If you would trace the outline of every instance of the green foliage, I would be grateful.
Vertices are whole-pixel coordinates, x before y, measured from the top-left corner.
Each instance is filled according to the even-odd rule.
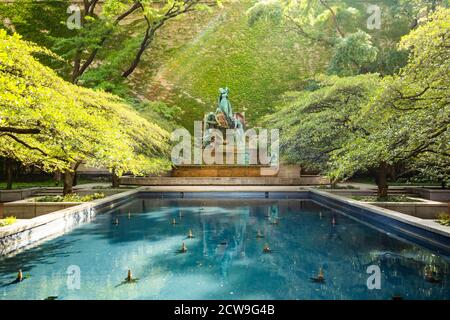
[[[378,49],[372,44],[370,35],[362,31],[357,32],[349,35],[344,38],[339,39],[335,47],[335,51],[330,63],[329,69],[330,73],[342,76],[346,76],[359,74],[365,67],[367,70],[368,65],[376,60]]]
[[[106,196],[102,193],[95,193],[91,195],[80,196],[80,195],[73,193],[72,194],[68,194],[64,196],[46,196],[35,198],[35,202],[87,202],[99,199],[102,199]]]
[[[364,202],[418,202],[418,200],[408,197],[404,195],[390,195],[386,197],[368,196],[352,196],[352,200],[353,199]]]
[[[419,22],[419,17],[425,17],[439,5],[448,5],[448,0],[438,0],[434,1],[422,0],[407,1],[403,0],[382,0],[372,3],[380,7],[381,19],[380,29],[370,29],[366,26],[370,15],[367,11],[369,3],[358,0],[339,0],[335,1],[321,0],[308,0],[304,1],[286,0],[262,0],[256,2],[248,12],[250,25],[257,25],[258,21],[265,21],[269,20],[276,24],[284,24],[291,30],[297,33],[299,37],[311,42],[321,44],[324,50],[332,49],[333,53],[328,69],[331,74],[346,75],[353,75],[361,73],[379,73],[383,75],[395,73],[398,69],[406,64],[407,55],[396,48],[397,43],[401,37],[409,32]]]
[[[181,108],[175,105],[168,105],[161,101],[152,101],[150,102],[143,102],[135,105],[136,110],[140,113],[141,116],[147,119],[155,119],[161,126],[171,132],[175,127],[174,122],[180,122],[182,113]]]
[[[448,104],[450,73],[450,9],[440,9],[430,16],[430,20],[403,38],[400,45],[401,49],[410,48],[411,52],[408,64],[401,71],[398,75],[384,78],[376,97],[362,111],[356,121],[364,124],[364,132],[355,136],[334,153],[332,158],[333,166],[332,175],[339,178],[347,177],[358,171],[376,167],[381,163],[394,164],[402,162],[414,169],[429,173],[429,178],[434,180],[439,174],[443,178],[448,179],[449,158],[450,120],[450,111]]]
[[[13,190],[30,188],[37,187],[60,187],[63,185],[62,181],[56,181],[53,179],[49,179],[41,180],[42,176],[36,177],[29,176],[26,181],[14,181],[13,186]],[[90,184],[97,182],[102,182],[103,180],[99,181],[98,178],[93,179],[82,177],[77,177],[77,185]],[[2,181],[0,184],[0,189],[6,189],[6,182]],[[104,182],[110,182],[107,177]]]
[[[362,66],[361,70],[371,73],[377,72],[383,75],[389,75],[397,73],[406,65],[409,54],[407,50],[403,50],[395,48],[384,48],[382,47],[378,49],[378,53],[374,62]]]
[[[272,111],[281,94],[286,91],[301,88],[305,79],[311,78],[316,71],[324,69],[324,62],[328,59],[325,52],[319,52],[316,46],[307,46],[292,33],[286,33],[284,26],[275,26],[268,20],[249,28],[245,12],[252,4],[248,1],[238,1],[224,8],[210,21],[205,29],[193,40],[173,52],[156,76],[171,85],[170,94],[166,102],[180,107],[183,111],[181,124],[188,128],[193,128],[193,121],[202,119],[205,112],[215,110],[218,92],[218,88],[225,86],[230,88],[230,98],[234,111],[245,112],[250,125],[255,125],[260,117]],[[301,48],[303,52],[299,55],[297,48]]]
[[[14,181],[12,190],[31,188],[36,187],[51,187],[60,186],[55,181],[51,180],[45,180],[47,181],[43,181],[23,182],[18,182]],[[5,189],[6,189],[7,182],[0,182],[0,190]]]
[[[359,112],[371,99],[379,82],[379,75],[361,75],[352,77],[322,76],[316,79],[319,88],[313,91],[307,91],[292,93],[285,97],[285,102],[276,113],[265,117],[263,121],[271,127],[280,129],[280,153],[285,161],[299,164],[307,168],[313,169],[326,170],[329,166],[330,155],[348,141],[353,139],[354,134],[361,130],[361,124],[353,120]]]
[[[450,115],[448,103],[450,77],[450,44],[450,13],[449,9],[440,9],[431,15],[428,21],[402,39],[399,50],[412,49],[408,63],[398,75],[386,77],[382,80],[373,75],[339,78],[330,78],[312,91],[305,91],[289,95],[287,102],[275,115],[267,117],[267,121],[274,127],[283,128],[280,145],[282,154],[287,161],[327,172],[333,180],[346,179],[354,174],[388,165],[403,163],[410,169],[424,173],[431,179],[448,180],[449,157],[448,150]]]
[[[340,185],[336,184],[338,185],[322,185],[315,187],[318,189],[336,190],[358,190],[361,188],[351,185]]]
[[[439,223],[442,225],[446,226],[450,226],[450,215],[448,213],[442,212],[444,213],[440,213],[437,218],[438,218],[437,221]]]
[[[55,56],[51,52],[23,40],[17,35],[10,36],[0,30],[0,155],[16,159],[26,165],[36,165],[47,171],[70,169],[72,164],[85,159],[88,165],[103,166],[116,171],[119,176],[125,171],[137,173],[152,173],[169,167],[167,156],[169,148],[169,133],[154,123],[144,119],[118,97],[99,91],[95,91],[67,83],[58,77],[55,72],[39,63],[33,56],[36,51]]]
[[[61,26],[67,16],[64,5],[47,3],[36,9],[24,0],[20,0],[20,5],[0,4],[3,30],[0,36],[0,156],[14,158],[28,165],[36,165],[48,171],[69,169],[77,161],[87,160],[88,165],[101,165],[117,172],[151,173],[168,168],[168,132],[176,121],[191,129],[194,120],[200,120],[205,112],[215,109],[218,87],[231,87],[231,100],[235,111],[245,112],[250,126],[258,123],[282,129],[281,146],[285,160],[327,172],[333,179],[345,179],[357,172],[370,170],[383,164],[392,165],[401,164],[426,179],[448,181],[449,177],[449,62],[449,10],[439,7],[448,0],[381,0],[376,3],[382,10],[381,30],[367,30],[367,3],[356,0],[322,1],[238,1],[217,9],[214,13],[202,12],[165,24],[145,45],[147,49],[139,68],[128,81],[123,81],[122,72],[132,62],[146,32],[163,21],[163,13],[183,1],[164,1],[157,7],[152,0],[141,0],[142,7],[133,13],[126,22],[116,23],[118,17],[136,3],[128,0],[108,0],[84,17],[82,29],[73,31]],[[69,84],[38,62],[36,57],[55,68],[65,77],[84,86],[99,89],[95,91]],[[22,32],[38,46],[10,34],[15,30]],[[42,47],[53,47],[65,60]],[[326,71],[337,76],[314,76]],[[196,11],[206,11],[207,7],[199,5]],[[54,15],[43,22],[40,16]],[[87,68],[76,68],[77,63]]]
[[[198,0],[168,0],[164,1],[146,0],[133,1],[129,0],[109,0],[101,4],[97,1],[85,1],[81,16],[81,28],[71,37],[62,37],[56,41],[56,46],[64,52],[62,55],[72,62],[71,71],[71,82],[76,83],[80,80],[100,83],[101,87],[107,86],[117,90],[116,86],[121,85],[124,80],[133,73],[140,62],[142,54],[149,48],[153,41],[157,32],[167,21],[184,14],[194,11],[200,11],[209,10],[209,5],[213,5],[215,1],[205,3]],[[126,19],[132,20],[131,24],[140,26],[137,33],[130,37]],[[110,59],[99,59],[99,55],[108,48],[111,54],[105,54]],[[86,71],[91,71],[91,75],[85,75]],[[119,46],[113,46],[119,41]]]
[[[130,59],[136,51],[140,44],[140,37],[135,37],[126,39],[118,31],[112,35],[118,43],[118,48],[113,47],[99,52],[98,59],[102,61],[100,64],[87,70],[79,79],[79,84],[87,87],[101,89],[123,97],[129,97],[129,86],[121,75],[123,67],[129,63]]]
[[[283,6],[279,1],[275,0],[266,1],[262,2],[256,2],[251,8],[247,10],[248,22],[250,26],[254,26],[257,22],[262,20],[271,21],[277,24],[280,23],[283,17]]]
[[[55,39],[66,37],[70,37],[74,35],[74,31],[70,30],[64,25],[68,15],[66,11],[72,1],[68,0],[50,1],[40,1],[16,0],[14,1],[7,1],[0,3],[0,27],[6,30],[11,34],[15,32],[20,34],[27,40],[49,49],[55,45]],[[40,55],[39,58],[41,62],[53,68],[62,68],[65,64],[60,60],[56,60],[44,55]],[[64,52],[54,51],[59,55]]]
[[[0,219],[0,227],[2,227],[10,225],[16,222],[16,217],[10,216],[11,217],[7,217],[3,219]]]

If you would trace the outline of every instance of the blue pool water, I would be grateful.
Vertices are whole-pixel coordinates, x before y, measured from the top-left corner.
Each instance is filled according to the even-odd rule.
[[[196,199],[172,200],[142,199],[138,198],[111,212],[98,215],[92,223],[84,224],[71,232],[11,257],[0,259],[0,299],[43,299],[50,297],[61,299],[391,299],[394,295],[406,299],[450,299],[450,259],[418,246],[387,234],[341,214],[329,210],[309,200],[202,200]],[[381,272],[381,289],[368,289],[367,280],[370,275],[366,271],[371,264],[379,267]],[[433,283],[426,281],[424,276],[426,268],[431,268],[439,282]],[[322,267],[326,281],[318,284],[310,279],[318,274]],[[133,283],[123,283],[129,268],[138,280]],[[12,283],[19,268],[27,279],[17,284]],[[178,253],[183,241],[189,250],[185,253]],[[265,243],[272,249],[272,253],[262,253]],[[186,238],[191,228],[195,238]],[[256,237],[259,228],[264,238]],[[117,218],[120,224],[113,224]]]

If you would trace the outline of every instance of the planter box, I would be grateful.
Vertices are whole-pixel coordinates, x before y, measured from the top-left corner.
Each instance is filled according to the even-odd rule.
[[[361,189],[363,190],[357,189],[319,189],[319,190],[346,197],[361,196],[377,196],[377,191],[375,186],[373,189]],[[392,188],[388,190],[388,195],[405,195],[405,193],[409,194],[411,192]]]
[[[55,237],[71,230],[82,223],[89,222],[99,213],[112,209],[133,198],[137,193],[137,191],[129,191],[102,199],[86,203],[71,203],[72,207],[30,219],[20,220],[11,225],[0,228],[0,256],[13,252],[25,247],[37,244],[44,239],[48,239]]]
[[[426,199],[434,201],[446,202],[450,202],[450,189],[436,189],[426,188],[414,187],[411,187],[407,188],[410,192],[418,195]]]
[[[318,190],[345,197],[362,196],[376,196],[377,192],[374,190],[368,190],[348,189],[320,189]]]
[[[62,210],[71,207],[82,204],[78,202],[35,202],[34,199],[30,199],[26,200],[23,200],[11,202],[3,204],[3,217],[13,216],[19,219],[29,219],[50,213],[56,211]]]
[[[13,216],[19,219],[29,219],[43,215],[52,212],[61,210],[81,204],[81,202],[35,202],[33,197],[30,199],[20,200],[7,203],[3,203],[3,210],[0,210],[0,217],[2,212],[4,217]],[[82,189],[75,192],[81,196],[91,195],[97,193],[102,193],[106,196],[111,196],[128,190],[112,189]]]
[[[75,193],[81,196],[91,195],[97,193],[101,193],[105,195],[105,196],[109,196],[120,193],[128,191],[130,189],[80,189],[75,191]]]
[[[42,189],[42,188],[38,187],[35,187],[31,188],[22,189],[8,190],[0,190],[0,202],[8,202],[22,200],[30,197],[34,194]]]
[[[448,213],[448,207],[447,203],[445,203],[427,200],[418,199],[417,198],[418,202],[363,202],[383,208],[403,213],[405,214],[423,219],[436,219],[438,214],[443,212]]]

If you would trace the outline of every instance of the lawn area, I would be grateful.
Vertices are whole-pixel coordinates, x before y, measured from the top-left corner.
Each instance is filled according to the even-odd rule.
[[[62,186],[62,182],[61,184],[55,184],[55,182],[51,180],[47,180],[49,181],[43,181],[23,182],[17,182],[13,183],[13,189],[22,189],[34,187],[53,187]],[[2,190],[6,189],[6,182],[0,182],[0,190]]]
[[[63,183],[62,182],[58,183],[55,183],[55,181],[51,179],[47,180],[38,181],[14,182],[13,184],[13,188],[14,190],[19,189],[23,189],[35,187],[62,187]],[[102,182],[104,181],[100,181],[91,179],[86,179],[82,178],[84,179],[78,179],[78,185],[86,184],[91,183],[97,183]],[[6,188],[6,182],[1,181],[3,182],[0,182],[0,190],[5,190]]]

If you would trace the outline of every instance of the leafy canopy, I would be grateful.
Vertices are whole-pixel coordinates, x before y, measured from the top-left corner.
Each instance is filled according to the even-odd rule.
[[[448,0],[436,0],[432,1],[424,0],[383,0],[377,1],[372,4],[366,1],[354,0],[301,0],[259,0],[247,11],[249,24],[253,26],[262,20],[284,25],[300,37],[313,43],[321,43],[323,52],[332,51],[328,72],[336,75],[345,76],[371,72],[383,74],[394,74],[398,69],[406,64],[407,54],[402,50],[396,49],[396,43],[425,17],[439,5],[448,5]],[[370,10],[369,6],[377,5],[380,16],[376,16],[375,12]],[[369,24],[373,19],[378,19],[379,25],[375,27]]]
[[[377,165],[382,162],[393,164],[404,162],[408,167],[432,178],[448,179],[450,164],[450,107],[450,9],[439,8],[427,21],[402,39],[399,46],[403,49],[409,49],[411,53],[408,63],[399,74],[384,79],[374,100],[364,107],[357,121],[364,124],[368,134],[360,135],[349,141],[332,157],[334,170],[330,173],[337,177],[347,177],[359,170],[363,170]]]
[[[58,77],[54,71],[38,62],[32,54],[43,53],[56,57],[53,53],[34,44],[23,40],[16,34],[10,36],[0,29],[0,156],[13,158],[27,165],[36,165],[48,171],[69,169],[72,163],[84,160],[90,165],[101,166],[116,170],[119,175],[126,170],[136,173],[155,172],[168,167],[168,161],[164,159],[168,152],[168,133],[157,125],[141,117],[118,97],[104,92],[83,88],[69,83]]]
[[[391,165],[403,164],[409,172],[413,171],[432,179],[448,180],[450,164],[450,110],[449,106],[450,88],[450,10],[440,7],[426,19],[421,21],[420,26],[401,39],[398,49],[410,51],[408,63],[398,74],[381,78],[376,73],[349,77],[320,77],[310,85],[311,90],[293,93],[285,97],[286,102],[275,114],[265,118],[270,125],[282,129],[281,140],[281,151],[287,161],[296,163],[325,172],[335,180],[348,178],[358,172],[382,168]]]
[[[338,149],[349,140],[353,138],[354,134],[362,130],[361,125],[353,120],[360,111],[370,100],[379,82],[379,75],[361,75],[351,77],[319,76],[316,80],[313,91],[304,91],[285,95],[285,102],[277,112],[264,118],[270,126],[281,129],[280,151],[286,161],[299,164],[307,168],[323,170],[327,169],[330,156],[332,152]]]

